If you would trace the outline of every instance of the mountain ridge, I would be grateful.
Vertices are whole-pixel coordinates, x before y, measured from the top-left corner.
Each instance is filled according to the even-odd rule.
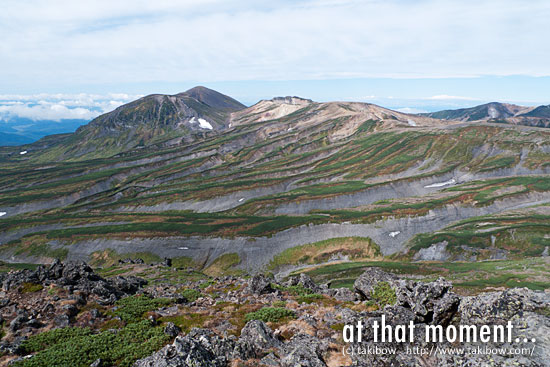
[[[497,122],[522,125],[544,127],[550,127],[550,105],[546,106],[530,107],[497,102],[488,103],[468,108],[452,109],[420,114],[424,116],[451,121],[473,122],[480,121]]]

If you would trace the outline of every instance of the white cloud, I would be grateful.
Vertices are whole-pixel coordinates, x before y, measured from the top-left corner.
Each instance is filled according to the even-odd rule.
[[[89,120],[94,118],[103,113],[111,111],[123,104],[141,97],[140,95],[116,94],[96,95],[98,94],[44,94],[24,95],[0,95],[0,120],[8,120],[16,117],[34,120],[50,120],[59,121],[63,119],[76,119]]]
[[[400,108],[396,109],[396,111],[409,114],[415,114],[424,113],[428,112],[428,111],[416,108],[408,107],[403,107],[405,108]]]
[[[95,1],[43,0],[3,0],[0,18],[1,45],[0,78],[4,86],[38,87],[114,83],[131,83],[248,80],[281,80],[368,77],[389,77],[402,78],[495,75],[550,75],[547,61],[550,56],[550,48],[542,47],[550,38],[550,2],[535,0],[527,2],[515,0],[443,1],[435,0],[413,1],[287,1],[283,2],[202,0],[194,1],[99,0]]]
[[[441,95],[436,95],[428,98],[428,99],[433,100],[458,100],[471,101],[475,101],[479,99],[463,96]]]
[[[32,106],[28,105],[22,105],[0,106],[0,114],[4,119],[8,119],[12,117],[17,117],[26,118],[34,120],[53,120],[58,121],[62,119],[90,119],[96,117],[99,113],[88,109],[79,107],[77,108],[68,108],[65,106],[57,104],[53,104],[48,106],[44,105],[36,105]]]

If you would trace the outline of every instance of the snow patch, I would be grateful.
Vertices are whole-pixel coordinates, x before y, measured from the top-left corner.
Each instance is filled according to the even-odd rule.
[[[241,198],[237,201],[239,202],[242,202],[245,198]]]
[[[178,249],[183,250],[187,250],[190,248],[186,247],[180,247]]]
[[[199,123],[199,126],[204,129],[207,129],[212,130],[213,128],[211,124],[207,121],[201,118],[198,119]]]
[[[426,188],[433,188],[446,186],[451,185],[456,183],[456,180],[454,179],[452,179],[447,181],[439,183],[434,183],[429,185],[423,186]]]
[[[28,153],[28,151],[24,150],[26,151],[22,151],[18,154],[23,155],[24,155]]]
[[[398,231],[393,231],[395,232],[390,232],[389,235],[390,237],[394,238],[402,232]]]
[[[7,214],[7,212],[0,212],[0,217],[1,217]]]
[[[407,120],[409,121],[407,121],[410,126],[417,126],[416,122],[414,120],[410,119]]]

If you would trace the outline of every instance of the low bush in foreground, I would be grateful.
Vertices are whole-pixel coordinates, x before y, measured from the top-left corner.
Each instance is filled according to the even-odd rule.
[[[392,305],[396,303],[397,299],[395,291],[388,282],[378,282],[373,288],[371,295],[372,300],[381,308],[387,305]]]
[[[266,307],[257,311],[248,313],[246,314],[245,319],[246,322],[253,320],[258,320],[266,322],[277,322],[284,318],[291,318],[295,317],[295,313],[291,310],[285,308],[279,307]]]
[[[86,328],[71,328],[57,329],[33,336],[23,343],[22,348],[27,352],[39,352],[31,358],[15,363],[15,367],[87,367],[100,357],[103,361],[103,365],[108,366],[131,367],[136,360],[146,357],[170,342],[170,338],[164,334],[163,327],[153,327],[149,321],[144,320],[137,323],[130,324],[118,331],[106,331],[96,334]]]
[[[181,293],[182,296],[189,302],[193,302],[197,300],[198,298],[202,297],[202,293],[200,291],[193,289],[184,289]]]
[[[116,302],[117,309],[115,311],[115,315],[119,316],[123,321],[130,322],[135,322],[139,320],[144,313],[172,304],[172,300],[165,298],[153,298],[143,295],[136,295],[123,298]]]

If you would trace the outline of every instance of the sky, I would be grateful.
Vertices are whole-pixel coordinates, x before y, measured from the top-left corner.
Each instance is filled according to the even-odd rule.
[[[244,1],[210,0],[182,1],[102,0],[3,0],[0,15],[0,120],[15,117],[57,120],[68,118],[90,119],[140,96],[153,93],[178,93],[199,84],[214,88],[249,105],[261,99],[282,95],[296,95],[320,101],[337,100],[365,101],[411,112],[471,106],[491,101],[500,101],[534,105],[550,103],[550,26],[550,1],[484,0],[332,0]]]

